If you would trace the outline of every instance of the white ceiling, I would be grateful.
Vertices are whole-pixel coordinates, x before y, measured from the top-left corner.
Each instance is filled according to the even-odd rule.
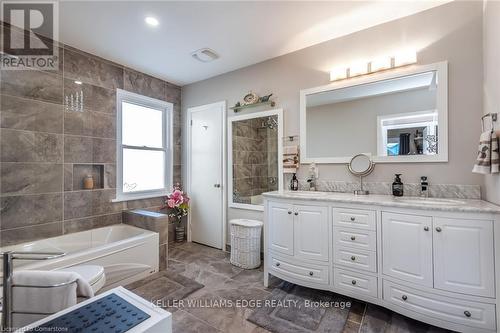
[[[446,3],[450,0],[414,1],[326,1],[321,2],[305,1],[271,1],[181,2],[159,1],[64,1],[60,3],[60,40],[67,44],[146,73],[180,85],[192,83],[288,53],[379,24],[416,13]],[[190,53],[204,47],[212,48],[221,58],[209,63],[201,63],[191,58]],[[147,26],[144,22],[145,16],[155,16],[161,23],[156,27]]]

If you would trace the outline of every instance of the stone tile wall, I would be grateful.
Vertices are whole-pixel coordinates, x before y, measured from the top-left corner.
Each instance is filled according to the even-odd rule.
[[[151,208],[156,210],[163,205],[162,198],[157,198],[117,203],[110,202],[115,197],[116,143],[116,89],[119,88],[174,103],[174,182],[181,182],[181,132],[180,87],[68,46],[59,45],[59,69],[55,71],[26,70],[22,71],[0,71],[0,242],[2,246],[75,232],[122,222],[122,210],[139,208]],[[65,107],[65,96],[83,92],[83,112],[72,111]],[[99,189],[81,190],[81,183],[84,175],[90,172],[98,177]],[[74,83],[81,80],[81,85]]]
[[[243,203],[250,203],[251,196],[258,195],[264,192],[276,190],[278,186],[277,181],[277,135],[275,130],[262,127],[262,122],[267,118],[258,118],[254,119],[242,120],[233,123],[232,141],[233,145],[233,198],[234,202]]]

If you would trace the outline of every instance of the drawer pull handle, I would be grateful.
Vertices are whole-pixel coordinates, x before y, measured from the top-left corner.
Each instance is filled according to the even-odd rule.
[[[353,223],[356,219],[355,217],[350,217],[350,219]]]
[[[353,242],[356,238],[355,236],[351,236],[350,238]]]
[[[278,268],[280,265],[280,263],[278,262],[275,264]]]
[[[291,215],[292,213],[292,211],[288,211],[288,214]]]
[[[356,260],[356,257],[355,256],[351,256],[351,260],[354,261]]]
[[[436,227],[436,231],[439,232],[443,231],[442,230],[440,227]]]
[[[310,274],[308,275],[313,276],[313,272],[312,271],[308,273]]]
[[[402,298],[405,302],[406,301],[408,297],[405,295],[403,295]]]
[[[356,285],[357,281],[356,283],[356,280],[352,280],[351,284],[352,282],[352,285]]]
[[[471,313],[468,311],[464,311],[464,315],[467,317],[471,317]]]
[[[294,215],[297,216],[300,214],[297,212],[295,212]]]
[[[424,229],[424,231],[429,231],[429,227],[427,226],[425,226]]]

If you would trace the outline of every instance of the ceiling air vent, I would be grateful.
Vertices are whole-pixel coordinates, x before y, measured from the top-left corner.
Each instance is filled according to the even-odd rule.
[[[198,61],[206,63],[206,62],[210,62],[219,58],[219,55],[214,51],[208,48],[202,48],[191,53],[191,56]]]

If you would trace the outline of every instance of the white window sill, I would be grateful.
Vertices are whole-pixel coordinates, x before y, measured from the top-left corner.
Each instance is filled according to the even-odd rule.
[[[111,202],[121,202],[137,200],[154,198],[163,197],[167,196],[170,193],[166,192],[160,192],[158,193],[153,193],[133,195],[128,195],[118,196],[114,199],[111,200]]]

